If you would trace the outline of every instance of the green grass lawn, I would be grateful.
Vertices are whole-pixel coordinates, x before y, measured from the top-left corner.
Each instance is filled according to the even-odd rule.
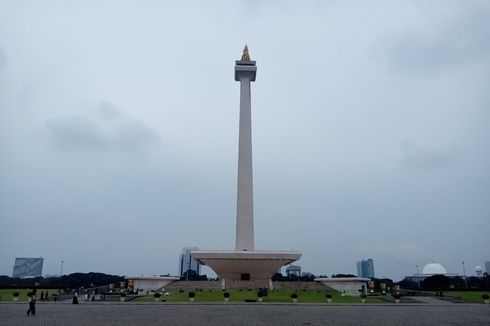
[[[13,301],[13,295],[11,295],[15,292],[19,292],[19,296],[18,300],[19,302],[24,301],[22,302],[27,302],[27,293],[33,290],[31,289],[0,289],[0,301],[4,302],[7,301]],[[38,289],[37,292],[37,297],[38,301],[40,299],[41,291],[45,291],[44,292],[48,291],[50,299],[51,300],[52,300],[52,296],[51,295],[58,292],[58,289]]]
[[[196,293],[195,302],[224,302],[223,291],[214,291],[204,290]],[[326,303],[326,298],[324,293],[297,291],[298,297],[298,302],[309,303]],[[294,292],[290,291],[270,291],[268,297],[263,298],[263,303],[272,302],[292,302],[290,295]],[[230,296],[230,302],[244,302],[244,300],[249,299],[256,300],[257,298],[256,291],[249,291],[229,290]],[[168,302],[185,302],[189,301],[188,293],[171,293],[167,296],[161,296],[158,301],[165,300]],[[361,298],[358,296],[342,296],[339,294],[333,294],[332,299],[332,303],[361,303]],[[132,301],[136,302],[154,302],[155,298],[151,295],[148,296],[140,297]],[[374,297],[367,297],[367,303],[385,303],[387,302]]]
[[[484,303],[484,299],[483,301],[482,296],[484,294],[488,294],[490,297],[490,291],[447,291],[443,293],[445,294],[444,295],[456,297],[459,297],[464,300],[469,302],[476,303]]]

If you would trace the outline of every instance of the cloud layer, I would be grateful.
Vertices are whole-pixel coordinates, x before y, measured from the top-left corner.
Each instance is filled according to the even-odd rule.
[[[145,152],[150,148],[161,143],[161,139],[157,132],[140,121],[122,116],[122,113],[112,105],[104,102],[100,104],[92,114],[88,115],[71,116],[50,120],[46,122],[47,136],[50,142],[57,150],[66,151],[116,151]]]
[[[488,89],[490,82],[490,6],[487,1],[306,1],[268,1],[154,2],[23,2],[6,0],[0,4],[0,274],[10,274],[15,256],[45,256],[45,273],[58,273],[60,260],[64,259],[66,272],[97,271],[121,274],[153,274],[176,273],[178,256],[182,247],[193,245],[208,249],[232,249],[234,242],[238,132],[239,85],[233,79],[233,66],[246,43],[258,65],[257,80],[252,86],[255,226],[257,249],[302,249],[302,270],[320,274],[355,273],[357,260],[373,257],[377,274],[398,280],[431,260],[431,254],[451,272],[459,272],[462,259],[469,266],[482,265],[488,258],[490,220],[490,151],[490,100]]]

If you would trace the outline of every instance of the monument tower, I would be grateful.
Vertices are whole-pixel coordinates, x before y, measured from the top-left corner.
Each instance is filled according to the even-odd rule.
[[[223,281],[223,287],[226,281],[268,281],[276,271],[283,266],[297,260],[301,257],[301,253],[294,251],[275,251],[255,250],[254,243],[253,185],[251,117],[251,82],[255,81],[257,68],[256,62],[251,60],[247,46],[245,45],[241,59],[236,61],[235,68],[235,81],[240,81],[240,107],[239,130],[238,171],[236,225],[236,239],[235,250],[231,251],[218,250],[196,251],[191,252],[192,256],[203,265],[207,265],[214,270]]]
[[[256,66],[255,61],[250,61],[247,44],[245,46],[241,60],[236,61],[235,70],[235,81],[240,81],[240,107],[239,130],[238,176],[237,189],[237,205],[236,228],[236,250],[254,250],[254,234],[253,211],[253,180],[252,157],[251,115],[251,82],[255,81],[256,73]]]

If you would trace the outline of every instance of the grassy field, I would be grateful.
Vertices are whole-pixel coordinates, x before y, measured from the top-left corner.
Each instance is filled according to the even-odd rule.
[[[443,295],[458,297],[468,302],[477,303],[483,303],[482,295],[486,294],[490,295],[490,291],[447,291]],[[223,291],[213,291],[203,290],[196,293],[195,302],[224,302]],[[326,298],[324,293],[297,291],[298,297],[298,302],[309,303],[326,303]],[[0,289],[0,301],[7,302],[13,301],[12,292],[19,292],[19,302],[27,302],[27,292],[32,291],[29,289]],[[247,299],[256,300],[257,298],[256,291],[238,290],[229,290],[230,296],[230,302],[243,302]],[[290,295],[294,292],[290,291],[271,291],[268,296],[263,298],[263,303],[270,302],[292,302]],[[165,300],[168,302],[185,302],[189,301],[188,292],[182,293],[174,292],[166,296],[159,297],[159,301]],[[339,294],[332,294],[332,303],[361,303],[360,296],[342,296]],[[137,298],[132,302],[154,302],[154,296],[146,296]],[[377,297],[367,297],[367,303],[385,303],[388,302]],[[55,289],[38,289],[37,295],[39,300],[41,291],[49,292],[50,300],[52,300],[51,295],[59,291]]]
[[[448,292],[444,292],[444,295],[456,297],[459,297],[464,300],[469,302],[478,303],[484,303],[484,299],[483,301],[482,296],[484,294],[488,294],[490,297],[490,291],[446,291]]]
[[[224,302],[223,291],[208,291],[204,290],[196,293],[195,302]],[[298,302],[311,303],[326,303],[326,298],[324,293],[308,292],[298,291]],[[263,298],[263,302],[292,302],[290,295],[294,292],[288,291],[271,291],[268,296]],[[247,299],[256,300],[257,298],[256,291],[230,291],[230,302],[243,302]],[[189,301],[188,293],[171,293],[167,296],[161,296],[158,301],[165,300],[168,302],[185,302]],[[342,296],[339,294],[334,294],[332,297],[332,303],[361,303],[361,298],[358,296]],[[135,299],[134,302],[153,302],[155,298],[151,295]],[[387,302],[374,297],[367,297],[367,303],[385,303]]]
[[[19,292],[19,296],[18,301],[22,301],[26,302],[27,300],[27,293],[33,290],[29,289],[0,289],[0,301],[13,301],[13,295],[11,295],[15,292]],[[47,290],[51,301],[51,294],[57,293],[58,289],[38,289],[37,292],[37,299],[39,300],[42,290],[45,294]]]

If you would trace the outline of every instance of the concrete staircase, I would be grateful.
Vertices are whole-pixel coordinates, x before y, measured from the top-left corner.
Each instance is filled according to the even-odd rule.
[[[319,282],[273,282],[274,289],[279,290],[289,290],[291,291],[296,290],[296,291],[300,290],[313,291],[328,292],[333,293],[338,291],[334,290],[327,286]]]
[[[172,292],[178,291],[181,289],[187,292],[191,291],[195,291],[199,289],[214,290],[221,290],[221,281],[175,281],[165,287],[165,290],[170,291],[174,291]]]
[[[177,291],[182,290],[187,292],[191,291],[195,291],[203,289],[220,291],[222,288],[221,281],[175,281],[164,288],[168,291]],[[333,289],[318,282],[273,282],[273,288],[277,290],[287,290],[291,291],[296,290],[335,292]],[[226,281],[225,285],[226,289],[249,289],[256,290],[262,288],[269,288],[269,281]]]
[[[226,288],[229,289],[250,289],[254,290],[262,288],[269,288],[269,282],[267,281],[227,281],[226,284]]]

